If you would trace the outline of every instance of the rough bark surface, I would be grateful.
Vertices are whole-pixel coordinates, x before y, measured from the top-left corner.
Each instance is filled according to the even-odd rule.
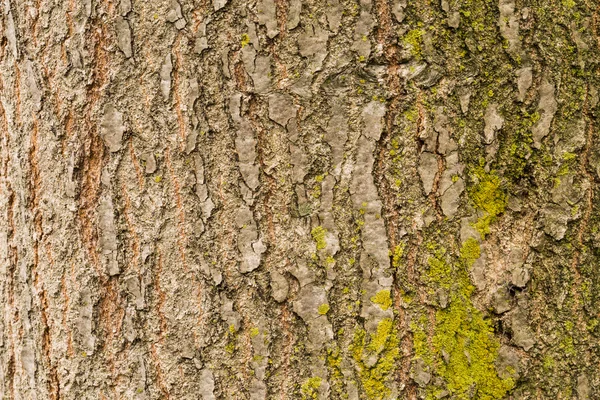
[[[600,272],[600,141],[598,137],[600,37],[600,6],[593,0],[3,0],[0,5],[0,399],[596,399],[600,397]]]

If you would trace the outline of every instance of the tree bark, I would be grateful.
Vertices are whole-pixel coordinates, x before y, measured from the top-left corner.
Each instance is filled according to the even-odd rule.
[[[3,0],[0,24],[0,172],[0,398],[17,399],[594,399],[600,397],[599,297],[600,219],[598,184],[600,177],[599,111],[600,7],[593,0],[359,0],[212,0]]]

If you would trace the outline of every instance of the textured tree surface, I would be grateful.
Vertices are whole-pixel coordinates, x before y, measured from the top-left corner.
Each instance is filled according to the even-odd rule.
[[[3,0],[0,25],[0,399],[600,399],[600,244],[600,160],[599,117],[600,4],[593,0]]]

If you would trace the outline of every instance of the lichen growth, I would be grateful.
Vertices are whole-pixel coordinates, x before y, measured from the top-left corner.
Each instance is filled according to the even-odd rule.
[[[312,237],[316,244],[317,248],[317,250],[321,250],[326,248],[326,244],[325,237],[327,230],[321,226],[316,226],[318,227],[313,228],[311,232]]]
[[[332,386],[332,390],[336,393],[342,398],[344,398],[345,391],[344,378],[342,371],[342,356],[339,349],[336,347],[332,349],[327,349],[327,365],[329,373],[329,380]]]
[[[350,349],[352,356],[358,367],[359,371],[360,382],[368,400],[381,400],[385,399],[390,395],[391,391],[386,385],[388,379],[395,369],[397,360],[399,357],[399,340],[397,334],[394,329],[392,319],[386,318],[381,321],[378,325],[376,333],[370,335],[368,344],[367,342],[367,334],[365,330],[361,329],[356,329]],[[378,356],[377,362],[372,367],[368,367],[365,363],[365,359],[375,354]]]
[[[427,341],[425,333],[426,320],[421,321],[422,327],[416,324],[412,328],[416,355],[433,364],[439,376],[444,380],[446,389],[457,399],[471,399],[470,395],[475,387],[478,398],[487,400],[503,398],[508,391],[516,385],[512,378],[500,379],[494,365],[500,344],[494,335],[493,326],[473,304],[471,298],[474,288],[470,281],[468,269],[470,262],[480,255],[479,244],[475,239],[466,241],[461,250],[461,259],[466,262],[453,264],[446,261],[444,249],[437,248],[433,257],[429,257],[428,283],[433,287],[440,287],[450,290],[449,303],[447,307],[436,312],[431,346]]]
[[[460,252],[460,257],[470,268],[473,264],[481,255],[481,251],[479,243],[475,238],[468,238],[462,245]]]
[[[376,293],[377,294],[370,298],[371,302],[372,302],[379,305],[381,309],[385,311],[386,310],[392,305],[392,302],[390,290],[382,290]]]
[[[301,386],[302,399],[316,399],[318,395],[318,390],[321,385],[322,380],[319,376],[310,378],[304,383]]]
[[[421,318],[417,321],[413,321],[410,325],[410,329],[412,333],[413,339],[413,347],[414,353],[416,358],[420,358],[424,360],[426,364],[430,365],[433,362],[431,350],[430,351],[426,329],[428,321],[426,315],[421,315]]]
[[[500,178],[492,172],[487,172],[481,167],[477,167],[474,171],[473,175],[476,183],[471,189],[469,195],[476,208],[485,214],[473,225],[484,238],[490,231],[490,226],[505,209],[507,201],[507,196],[501,186]]]
[[[445,261],[443,257],[443,253],[438,251],[435,257],[430,257],[427,262],[429,267],[427,274],[428,281],[433,284],[447,289],[450,288],[453,282],[453,273],[451,266]]]
[[[329,304],[325,303],[323,304],[321,304],[318,308],[318,313],[321,315],[325,315],[329,312],[330,308]]]
[[[235,349],[235,344],[234,342],[230,342],[225,345],[225,351],[229,354],[233,354],[233,353]]]
[[[411,52],[414,57],[420,58],[422,50],[421,51],[422,37],[424,35],[425,31],[421,29],[413,29],[406,33],[403,38],[403,42],[411,46]]]
[[[247,33],[243,33],[241,37],[241,44],[242,48],[243,48],[250,43],[251,40],[248,34]]]
[[[399,243],[401,244],[396,245],[393,252],[392,257],[392,265],[395,269],[396,268],[400,267],[403,255],[404,255],[405,244],[403,243]]]
[[[515,383],[512,378],[502,379],[498,376],[494,365],[500,344],[493,334],[493,329],[489,321],[484,320],[482,313],[473,306],[469,298],[471,287],[463,288],[464,293],[459,293],[454,295],[448,308],[437,311],[435,333],[432,340],[434,351],[439,354],[443,351],[449,355],[447,362],[437,362],[437,369],[439,374],[444,380],[449,391],[459,399],[470,399],[470,393],[473,387],[477,389],[478,398],[487,400],[504,398],[507,392],[514,387]]]

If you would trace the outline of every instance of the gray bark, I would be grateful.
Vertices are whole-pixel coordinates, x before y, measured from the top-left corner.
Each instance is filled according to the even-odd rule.
[[[598,4],[590,0],[535,1],[279,0],[82,0],[4,1],[0,8],[0,398],[13,399],[581,399],[600,398],[598,325],[600,213],[598,202],[600,147],[597,136],[600,40]]]

